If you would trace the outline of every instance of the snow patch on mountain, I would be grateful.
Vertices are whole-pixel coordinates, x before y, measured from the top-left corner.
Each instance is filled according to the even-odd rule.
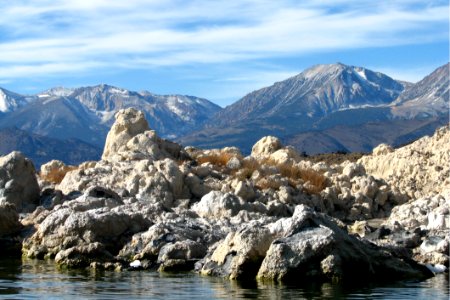
[[[0,112],[1,112],[5,113],[13,111],[25,105],[30,101],[32,100],[31,98],[20,95],[9,91],[5,89],[0,88]]]
[[[59,87],[55,87],[50,89],[49,89],[37,95],[39,98],[52,97],[67,97],[71,95],[74,91],[76,89],[71,88]]]

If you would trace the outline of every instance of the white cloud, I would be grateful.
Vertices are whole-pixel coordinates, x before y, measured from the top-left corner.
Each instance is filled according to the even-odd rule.
[[[448,39],[448,3],[436,1],[436,5],[424,4],[420,1],[390,1],[383,3],[371,1],[331,0],[313,1],[204,1],[158,0],[152,1],[136,0],[118,1],[96,0],[70,1],[58,0],[22,1],[4,1],[0,6],[3,13],[0,23],[0,31],[5,33],[0,40],[0,78],[4,79],[27,76],[58,74],[65,71],[88,71],[98,67],[143,68],[192,64],[212,64],[278,57],[324,51],[421,43]],[[446,24],[445,30],[435,30]]]

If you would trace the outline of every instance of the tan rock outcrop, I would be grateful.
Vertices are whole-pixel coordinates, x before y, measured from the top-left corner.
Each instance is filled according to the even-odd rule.
[[[450,128],[447,126],[437,130],[433,136],[429,137],[424,137],[416,141],[411,144],[393,151],[384,145],[375,148],[372,155],[362,157],[358,162],[362,164],[365,168],[367,173],[385,180],[391,185],[399,188],[400,191],[407,194],[411,198],[418,198],[441,193],[445,189],[450,188]]]

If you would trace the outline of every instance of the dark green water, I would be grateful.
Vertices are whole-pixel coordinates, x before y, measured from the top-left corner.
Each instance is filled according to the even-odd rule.
[[[298,286],[268,285],[254,282],[245,284],[218,278],[203,277],[192,273],[170,274],[160,274],[156,272],[142,271],[103,272],[63,270],[56,268],[53,262],[9,260],[1,259],[0,264],[0,298],[5,299],[172,299],[242,299],[246,298],[261,299],[415,299],[449,300],[449,279],[443,274],[422,282],[405,282],[384,286],[371,286],[347,288],[332,284]]]

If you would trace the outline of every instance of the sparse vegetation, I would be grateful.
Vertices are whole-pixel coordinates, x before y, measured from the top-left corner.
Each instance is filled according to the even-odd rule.
[[[282,164],[278,164],[277,167],[281,175],[285,177],[289,180],[290,185],[294,187],[300,183],[305,183],[304,187],[305,191],[311,194],[317,194],[321,192],[326,186],[327,182],[326,177],[321,173],[311,169],[304,169],[299,166],[292,163],[284,163]]]
[[[255,184],[255,187],[261,189],[261,190],[270,189],[278,190],[280,188],[281,184],[281,182],[274,179],[275,178],[268,177],[264,177]]]
[[[255,160],[243,160],[241,169],[234,173],[233,175],[240,180],[244,181],[251,178],[252,176],[255,171],[260,170],[260,164]]]
[[[325,189],[327,185],[327,181],[326,177],[322,174],[318,172],[311,169],[305,169],[301,171],[301,177],[304,182],[309,182],[308,186],[304,187],[305,191],[310,194],[318,194],[323,190]]]
[[[256,170],[258,171],[263,178],[255,183],[255,187],[262,190],[270,188],[277,190],[281,186],[281,182],[269,177],[269,175],[264,172],[263,166],[272,166],[276,168],[278,172],[278,174],[287,179],[290,185],[295,188],[302,183],[305,192],[309,194],[319,194],[327,185],[326,177],[321,173],[311,169],[305,169],[293,163],[280,163],[270,158],[261,160],[251,159],[241,159],[242,167],[238,170],[230,170],[226,168],[226,166],[229,160],[236,155],[228,152],[217,152],[197,157],[196,160],[198,164],[209,163],[216,167],[219,167],[222,172],[243,181],[250,179]]]
[[[197,163],[200,164],[206,163],[210,163],[215,166],[217,166],[224,167],[233,156],[236,156],[231,153],[220,151],[222,152],[217,153],[213,153],[206,155],[201,156],[196,158]]]

